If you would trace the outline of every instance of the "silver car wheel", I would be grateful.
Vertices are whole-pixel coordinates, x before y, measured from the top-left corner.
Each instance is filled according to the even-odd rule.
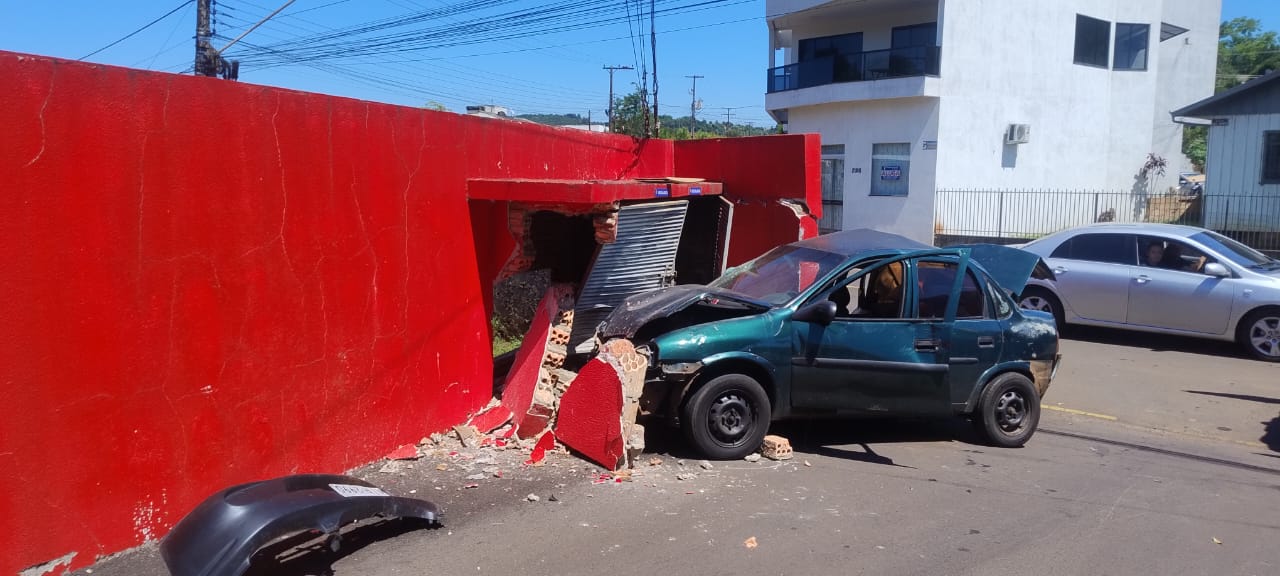
[[[1020,307],[1024,309],[1053,313],[1053,309],[1051,303],[1046,299],[1039,296],[1027,296],[1020,300]]]
[[[1262,316],[1250,328],[1248,334],[1251,345],[1258,354],[1268,357],[1280,358],[1280,316]]]

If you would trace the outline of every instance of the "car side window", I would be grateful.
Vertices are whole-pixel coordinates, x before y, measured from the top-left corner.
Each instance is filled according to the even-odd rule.
[[[1012,315],[1012,305],[1009,300],[1002,295],[1002,290],[993,282],[987,282],[988,292],[988,296],[993,304],[991,312],[994,319],[1005,319]]]
[[[1202,251],[1178,240],[1152,236],[1136,236],[1137,248],[1141,257],[1140,265],[1144,267],[1159,268],[1184,272],[1203,273],[1204,265],[1215,261]]]
[[[862,275],[863,269],[853,269],[845,278],[857,277],[852,280],[838,280],[836,288],[827,297],[837,305],[837,319],[898,319],[902,317],[903,289],[903,263],[898,260],[870,270]]]
[[[917,302],[918,317],[924,319],[940,319],[944,317],[958,266],[955,262],[920,261],[917,266],[918,297]],[[971,270],[966,272],[959,296],[956,319],[975,318],[983,318],[985,314],[985,296]]]
[[[1052,252],[1050,257],[1077,260],[1105,263],[1132,265],[1136,262],[1136,251],[1133,237],[1127,234],[1105,233],[1089,233],[1075,236],[1067,240]]]

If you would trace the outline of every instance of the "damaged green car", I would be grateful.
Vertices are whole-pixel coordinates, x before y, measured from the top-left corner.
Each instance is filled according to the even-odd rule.
[[[1018,249],[989,245],[937,248],[891,234],[852,229],[782,246],[727,272],[709,285],[681,285],[629,298],[598,327],[597,339],[630,338],[650,360],[641,411],[677,420],[691,444],[709,458],[738,459],[759,448],[772,420],[838,416],[959,416],[971,418],[983,436],[994,445],[1017,448],[1029,440],[1039,423],[1040,401],[1055,374],[1059,360],[1057,331],[1051,315],[1018,308],[1016,298],[1031,276],[1051,275],[1038,256]]]

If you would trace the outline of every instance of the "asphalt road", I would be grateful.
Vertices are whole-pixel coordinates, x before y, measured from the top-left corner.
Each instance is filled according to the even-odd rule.
[[[278,575],[509,574],[844,574],[1268,574],[1280,574],[1280,367],[1241,358],[1227,345],[1099,331],[1072,331],[1063,343],[1065,364],[1045,400],[1040,432],[1022,450],[983,447],[965,423],[873,422],[783,426],[796,448],[796,459],[784,462],[715,462],[706,470],[684,452],[676,436],[658,434],[650,441],[660,465],[643,463],[629,482],[600,481],[597,471],[568,455],[556,455],[540,468],[519,468],[519,452],[443,451],[402,470],[382,474],[376,465],[361,473],[392,492],[434,499],[445,508],[445,526],[431,530],[392,521],[355,530],[337,555],[313,548],[290,554],[282,561],[261,557],[253,573]],[[152,548],[95,565],[94,575],[162,576],[165,572]],[[485,465],[504,468],[503,477],[470,482],[466,477]]]

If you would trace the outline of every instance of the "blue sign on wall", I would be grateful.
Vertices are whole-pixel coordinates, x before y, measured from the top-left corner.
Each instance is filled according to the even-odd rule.
[[[880,176],[881,180],[900,180],[902,175],[901,165],[885,165],[881,167],[881,172]]]
[[[670,197],[670,192],[669,188],[665,187],[659,187],[654,189],[655,197],[661,198]]]

